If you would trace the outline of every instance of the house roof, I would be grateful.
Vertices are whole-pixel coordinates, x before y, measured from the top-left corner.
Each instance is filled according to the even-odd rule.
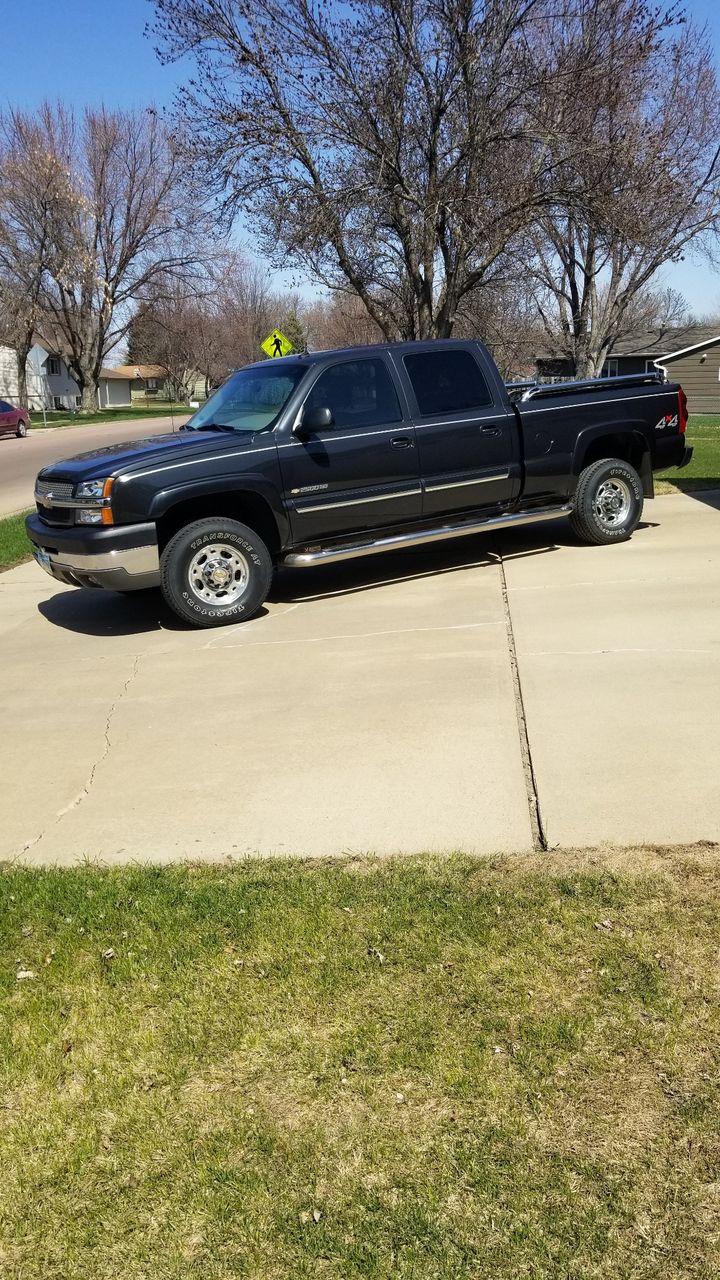
[[[103,367],[100,371],[99,378],[128,381],[132,381],[130,373],[124,372],[122,367],[112,368]]]
[[[702,346],[720,342],[719,325],[694,325],[658,328],[654,330],[637,331],[620,339],[613,345],[609,354],[613,357],[622,356],[636,356],[651,359],[659,359],[677,355]],[[538,353],[537,359],[563,359],[563,353],[557,350],[548,349]]]
[[[720,339],[717,325],[691,325],[687,326],[658,329],[627,336],[613,345],[612,355],[637,355],[651,357],[664,356]]]
[[[670,362],[688,354],[720,344],[720,334],[716,333],[711,337],[667,353],[662,358],[663,361]]]
[[[165,367],[158,364],[128,364],[115,367],[115,373],[121,377],[133,379],[138,377],[143,379],[150,378],[167,377],[167,371]]]

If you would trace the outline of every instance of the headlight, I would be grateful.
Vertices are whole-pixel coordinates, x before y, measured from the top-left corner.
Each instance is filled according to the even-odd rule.
[[[109,497],[109,491],[112,483],[111,479],[101,479],[93,480],[79,483],[76,487],[74,497],[81,499],[86,499],[99,501],[105,497]]]
[[[74,499],[80,502],[84,500],[91,504],[87,507],[77,507],[75,514],[75,523],[89,525],[113,525],[113,515],[110,500],[113,484],[113,477],[108,477],[95,480],[80,482],[76,485],[74,492]]]

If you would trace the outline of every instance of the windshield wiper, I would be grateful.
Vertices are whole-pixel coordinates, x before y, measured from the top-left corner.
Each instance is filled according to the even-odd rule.
[[[198,427],[190,429],[197,431],[208,431],[212,430],[229,432],[234,433],[235,428],[226,424],[214,423],[205,423]]]

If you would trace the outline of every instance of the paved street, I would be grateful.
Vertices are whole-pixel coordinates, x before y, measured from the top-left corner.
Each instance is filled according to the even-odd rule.
[[[720,495],[662,497],[646,505],[646,520],[629,544],[605,548],[580,547],[560,524],[313,570],[280,573],[264,615],[248,624],[207,633],[182,630],[154,595],[134,598],[57,587],[32,564],[0,576],[0,715],[5,726],[0,857],[47,861],[207,858],[254,853],[329,855],[349,851],[518,851],[532,848],[534,797],[539,803],[541,834],[549,846],[687,842],[720,837]],[[524,724],[531,758],[523,759]]]
[[[173,425],[169,416],[138,419],[128,423],[114,423],[42,430],[33,429],[25,439],[7,436],[0,438],[0,518],[33,506],[34,479],[40,469],[52,462],[116,442],[132,440],[171,431]],[[186,413],[174,418],[176,428],[188,419]]]

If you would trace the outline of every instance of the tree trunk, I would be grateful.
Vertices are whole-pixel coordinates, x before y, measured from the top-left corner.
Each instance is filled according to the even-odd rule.
[[[597,377],[602,365],[603,361],[599,352],[593,349],[591,342],[586,339],[576,342],[574,356],[574,374],[577,379],[588,379]]]
[[[81,388],[81,397],[80,414],[97,412],[98,408],[98,393],[97,386],[93,380],[89,379],[84,382]]]
[[[21,408],[29,409],[27,382],[27,359],[30,349],[18,348],[17,353],[18,400]]]

